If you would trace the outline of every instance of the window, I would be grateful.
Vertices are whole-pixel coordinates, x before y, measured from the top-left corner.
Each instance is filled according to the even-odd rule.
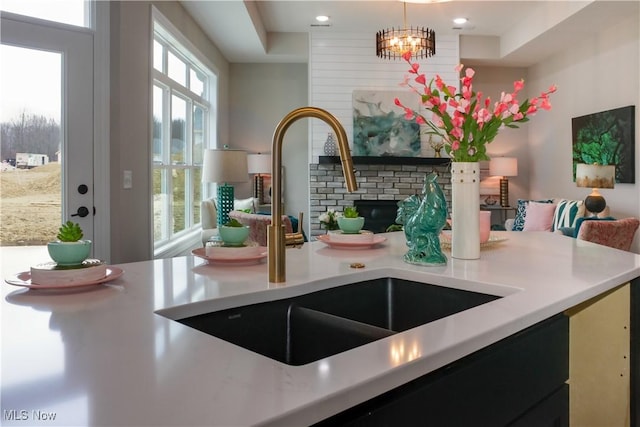
[[[54,1],[48,0],[3,0],[0,3],[0,8],[5,11],[18,14],[51,21],[66,24],[90,28],[91,26],[91,11],[90,13],[91,2],[84,0],[58,0]]]
[[[214,132],[215,125],[214,112],[215,89],[216,77],[163,25],[154,21],[153,62],[153,121],[152,126],[154,243],[155,254],[167,251],[167,247],[176,246],[180,240],[200,229],[200,204],[203,192],[201,177],[203,151]]]

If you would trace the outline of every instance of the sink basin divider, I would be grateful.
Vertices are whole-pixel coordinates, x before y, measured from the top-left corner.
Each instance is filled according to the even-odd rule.
[[[393,331],[300,306],[292,302],[288,309],[286,353],[286,363],[293,364],[301,364],[316,360],[319,354],[332,355],[395,334]]]

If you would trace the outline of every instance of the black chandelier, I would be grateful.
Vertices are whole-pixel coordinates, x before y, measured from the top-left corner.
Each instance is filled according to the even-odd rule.
[[[382,30],[376,33],[376,55],[381,58],[388,59],[400,59],[405,52],[411,52],[412,57],[416,59],[429,57],[435,55],[435,34],[434,30],[427,28],[411,27],[407,28],[406,21],[406,3],[403,3],[404,11],[404,29],[392,29]]]

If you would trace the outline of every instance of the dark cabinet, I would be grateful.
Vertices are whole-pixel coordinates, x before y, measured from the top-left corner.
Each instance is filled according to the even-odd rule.
[[[566,383],[569,376],[569,323],[566,315],[557,315],[453,363],[317,424],[319,426],[339,425],[354,426],[534,426],[569,426],[569,395]]]

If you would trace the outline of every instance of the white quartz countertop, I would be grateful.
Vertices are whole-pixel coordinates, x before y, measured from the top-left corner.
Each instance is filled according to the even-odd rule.
[[[449,258],[447,267],[428,267],[406,264],[401,260],[406,248],[403,233],[385,233],[386,241],[378,247],[361,250],[332,249],[319,242],[307,243],[300,249],[287,249],[287,283],[269,284],[266,263],[246,266],[218,266],[192,256],[118,265],[125,274],[108,284],[80,289],[74,292],[50,292],[29,290],[2,283],[1,392],[2,425],[127,426],[172,426],[309,425],[445,365],[640,275],[640,256],[546,232],[497,232],[508,240],[481,250],[481,259],[466,261]],[[303,366],[288,366],[170,320],[235,306],[294,296],[347,283],[388,276],[498,295],[504,298]],[[3,258],[3,279],[48,259],[23,259],[12,263]],[[349,268],[354,261],[366,264],[362,269]]]

